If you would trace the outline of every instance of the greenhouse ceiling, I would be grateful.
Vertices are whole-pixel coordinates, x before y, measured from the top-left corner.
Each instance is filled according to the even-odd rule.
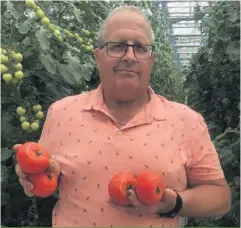
[[[184,0],[180,1],[176,1],[159,1],[161,7],[166,10],[167,15],[167,19],[170,23],[171,35],[171,41],[174,48],[174,52],[176,61],[183,65],[189,65],[189,61],[194,53],[196,53],[201,46],[205,45],[204,38],[199,28],[200,21],[195,21],[194,15],[195,9],[198,5],[201,8],[208,6],[215,1],[186,1]]]

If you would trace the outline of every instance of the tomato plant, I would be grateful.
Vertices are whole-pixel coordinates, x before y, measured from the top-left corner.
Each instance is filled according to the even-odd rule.
[[[129,205],[130,203],[128,199],[127,192],[130,189],[134,189],[136,184],[136,179],[134,175],[130,173],[119,173],[115,175],[114,175],[111,179],[108,186],[108,191],[111,198],[116,204],[121,205]]]
[[[136,177],[137,181],[136,186],[136,193],[140,202],[144,204],[145,205],[155,205],[159,202],[160,202],[163,196],[164,189],[164,185],[162,177],[160,174],[149,171],[148,171],[140,173]]]
[[[42,146],[40,144],[33,142],[29,142],[25,143],[17,150],[16,155],[16,159],[20,167],[24,172],[32,174],[40,173],[46,170],[46,169],[49,165],[49,159],[50,159],[48,151]]]

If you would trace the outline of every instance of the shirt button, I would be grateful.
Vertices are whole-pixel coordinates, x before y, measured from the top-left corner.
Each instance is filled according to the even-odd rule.
[[[124,133],[121,131],[119,131],[118,134],[121,135]]]

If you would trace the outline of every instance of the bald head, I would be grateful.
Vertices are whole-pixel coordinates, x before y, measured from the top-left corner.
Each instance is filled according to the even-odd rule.
[[[109,26],[112,25],[111,27],[115,26],[117,28],[121,19],[122,25],[125,20],[129,25],[132,24],[136,26],[136,20],[140,21],[141,22],[140,26],[135,29],[145,29],[145,33],[148,35],[150,44],[154,44],[155,40],[154,32],[153,31],[149,21],[145,14],[142,12],[140,8],[133,6],[121,6],[112,11],[105,20],[101,26],[98,33],[97,44],[100,46],[104,44],[108,34]]]

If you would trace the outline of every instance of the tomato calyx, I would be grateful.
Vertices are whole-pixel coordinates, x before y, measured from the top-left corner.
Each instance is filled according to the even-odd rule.
[[[127,185],[126,189],[127,191],[130,190],[135,190],[135,186],[131,185]]]
[[[53,178],[51,174],[47,174],[47,176],[51,181]]]
[[[43,156],[43,153],[42,152],[38,150],[37,152],[36,150],[36,154],[38,157]]]
[[[158,194],[160,194],[162,191],[163,190],[159,187],[157,187],[156,192]]]

